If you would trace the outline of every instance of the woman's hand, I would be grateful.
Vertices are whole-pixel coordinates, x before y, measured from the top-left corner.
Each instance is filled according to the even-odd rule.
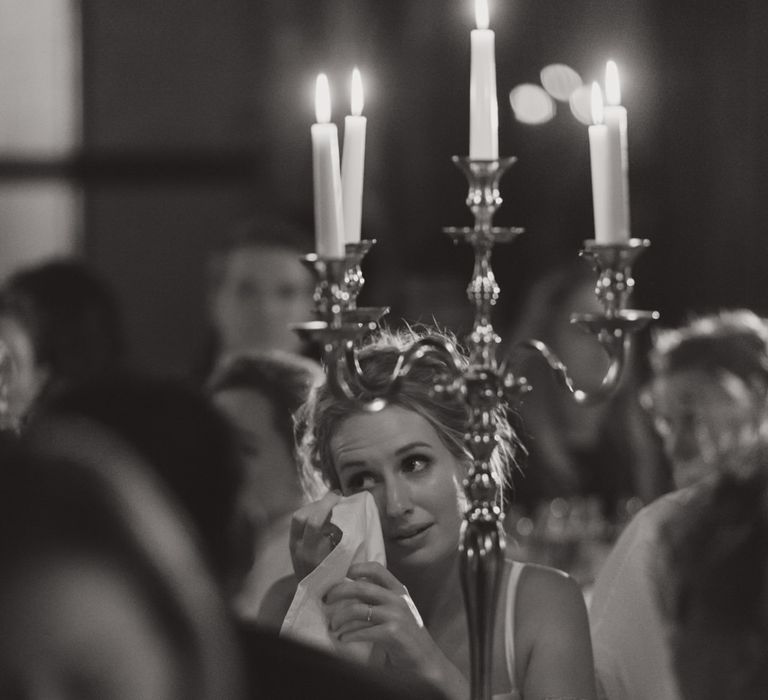
[[[331,588],[325,596],[330,631],[341,643],[360,642],[373,642],[384,650],[389,660],[395,667],[406,668],[425,677],[441,687],[451,689],[447,697],[467,697],[466,681],[456,667],[448,660],[427,631],[404,585],[382,565],[374,562],[351,565],[348,576],[352,581],[344,581]]]
[[[341,497],[337,492],[328,492],[322,499],[302,507],[293,514],[290,530],[290,549],[295,575],[299,581],[316,568],[341,540],[342,533],[330,520],[333,507],[340,501]]]

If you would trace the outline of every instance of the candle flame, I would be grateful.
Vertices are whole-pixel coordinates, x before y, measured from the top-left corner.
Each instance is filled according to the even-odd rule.
[[[602,92],[598,82],[593,82],[591,96],[591,110],[592,122],[595,124],[602,124],[604,120],[604,114]]]
[[[489,29],[489,17],[488,0],[475,0],[475,9],[476,25],[478,29]]]
[[[315,103],[316,119],[317,123],[325,123],[330,122],[331,116],[331,108],[329,83],[326,74],[322,73],[317,76],[315,96]]]
[[[606,99],[609,105],[621,105],[621,94],[619,76],[617,65],[613,60],[609,60],[606,65]]]
[[[352,71],[351,88],[351,113],[355,116],[359,116],[362,114],[364,102],[362,81],[360,72],[356,66]]]

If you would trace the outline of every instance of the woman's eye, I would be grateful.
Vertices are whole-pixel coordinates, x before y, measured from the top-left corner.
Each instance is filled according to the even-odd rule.
[[[350,477],[347,481],[346,486],[346,490],[357,492],[370,489],[375,485],[375,479],[370,473],[361,472]]]
[[[415,473],[421,472],[428,468],[431,463],[431,459],[425,455],[416,454],[405,457],[402,464],[404,471]]]

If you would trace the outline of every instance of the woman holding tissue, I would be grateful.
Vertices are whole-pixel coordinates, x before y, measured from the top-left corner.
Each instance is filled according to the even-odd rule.
[[[339,650],[366,641],[387,667],[418,674],[428,679],[452,699],[465,700],[469,697],[470,649],[460,578],[458,549],[462,516],[466,503],[461,484],[471,460],[462,443],[467,411],[463,399],[431,393],[447,368],[439,357],[427,356],[417,361],[396,395],[378,412],[362,411],[357,403],[338,399],[325,384],[315,388],[298,417],[297,434],[307,476],[320,475],[332,492],[294,514],[290,544],[297,578],[301,580],[331,552],[339,537],[354,537],[356,533],[341,533],[331,524],[332,508],[344,498],[362,492],[370,493],[377,507],[387,565],[368,561],[353,563],[344,580],[329,588],[323,599],[328,629]],[[585,698],[595,698],[593,664],[585,606],[578,586],[563,573],[548,568],[507,561],[496,618],[492,686],[494,699]],[[399,334],[383,331],[360,352],[360,363],[369,382],[383,384],[395,365],[399,351],[428,334],[411,331]],[[516,441],[506,417],[500,410],[495,417],[499,439],[493,466],[501,481],[511,460]]]

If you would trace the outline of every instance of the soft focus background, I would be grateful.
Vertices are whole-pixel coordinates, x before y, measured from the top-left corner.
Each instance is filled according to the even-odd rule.
[[[392,305],[393,315],[465,326],[470,312],[463,292],[472,265],[469,250],[450,244],[440,227],[470,223],[464,200],[467,185],[449,158],[468,151],[469,33],[475,22],[471,0],[314,0],[163,0],[0,0],[0,274],[54,252],[80,252],[114,282],[125,310],[130,345],[137,364],[158,371],[186,371],[197,362],[204,346],[204,273],[209,253],[239,219],[272,212],[312,224],[310,128],[315,74],[326,70],[333,86],[334,118],[340,125],[348,108],[348,81],[352,65],[360,66],[365,84],[368,130],[363,233],[380,241],[365,263],[368,282],[362,302]],[[526,289],[547,270],[576,257],[581,241],[592,236],[587,129],[561,101],[549,122],[533,125],[517,121],[510,106],[509,92],[524,82],[541,86],[540,70],[552,63],[568,64],[587,83],[602,79],[606,59],[613,58],[621,70],[623,101],[628,110],[633,235],[651,238],[654,245],[638,264],[636,305],[661,310],[666,324],[675,324],[690,312],[742,304],[767,312],[765,204],[768,184],[768,92],[764,68],[768,63],[768,5],[758,0],[706,3],[681,0],[491,0],[491,26],[496,32],[501,155],[517,155],[520,161],[501,183],[505,203],[497,217],[498,224],[525,226],[527,234],[494,255],[502,290],[498,326],[501,330],[516,321]]]

